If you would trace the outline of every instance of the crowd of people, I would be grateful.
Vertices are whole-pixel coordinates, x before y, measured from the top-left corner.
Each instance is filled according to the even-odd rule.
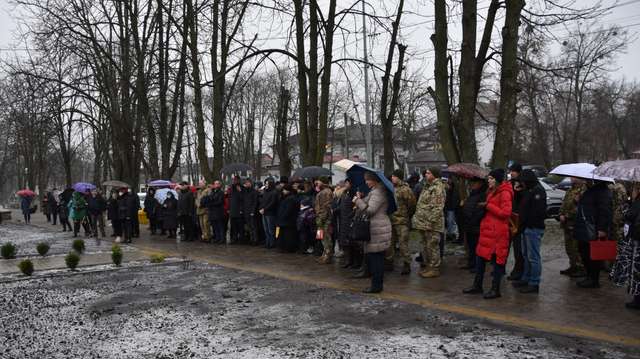
[[[459,268],[475,273],[473,283],[462,292],[469,295],[480,294],[486,299],[499,299],[504,275],[521,294],[536,294],[543,280],[541,250],[546,218],[546,193],[534,172],[516,163],[507,169],[493,169],[486,178],[474,177],[462,181],[453,176],[443,177],[440,167],[424,170],[421,180],[415,173],[405,181],[403,171],[397,170],[390,176],[397,209],[390,213],[389,191],[375,172],[365,172],[366,193],[359,192],[348,178],[332,188],[329,178],[323,177],[310,180],[267,179],[263,184],[235,177],[226,189],[220,181],[194,186],[182,182],[161,201],[156,196],[156,188],[148,189],[143,208],[149,221],[151,236],[163,235],[183,241],[201,241],[217,244],[239,244],[260,245],[286,252],[315,255],[319,264],[331,264],[335,257],[335,248],[339,248],[342,268],[354,270],[355,278],[371,278],[371,286],[364,291],[371,293],[382,292],[384,272],[399,269],[401,275],[410,275],[414,260],[420,263],[419,277],[434,278],[441,275],[445,241],[450,240],[465,244],[466,257]],[[634,186],[629,199],[624,184],[572,178],[572,187],[567,191],[558,219],[562,225],[569,267],[560,273],[573,278],[583,278],[576,285],[581,288],[599,288],[602,269],[609,270],[612,280],[619,285],[628,284],[633,259],[608,263],[591,260],[590,241],[608,238],[618,241],[621,252],[640,239],[640,186]],[[112,223],[112,236],[127,242],[139,236],[138,211],[141,205],[138,196],[126,188],[112,190],[107,200],[97,189],[88,193],[74,192],[69,199],[46,194],[47,218],[55,225],[58,217],[64,229],[77,236],[82,226],[86,236],[105,236],[104,212]],[[626,307],[640,310],[640,284],[628,289],[634,298]],[[409,236],[418,236],[424,246],[417,257],[409,249]],[[491,287],[486,291],[483,283],[487,264],[493,265]],[[507,260],[511,252],[514,259],[513,268],[507,277]],[[368,236],[362,239],[361,228],[366,228]]]

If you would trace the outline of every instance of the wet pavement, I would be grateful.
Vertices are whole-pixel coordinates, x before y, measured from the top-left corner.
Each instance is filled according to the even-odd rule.
[[[633,349],[590,341],[492,325],[407,303],[321,287],[223,267],[198,264],[187,269],[179,265],[159,266],[0,284],[0,304],[4,308],[0,330],[0,358],[330,358],[638,358]]]
[[[576,343],[594,349],[587,357],[609,357],[593,348],[622,350],[628,354],[640,347],[640,313],[624,309],[624,303],[627,299],[624,289],[614,287],[603,277],[602,288],[593,290],[578,289],[573,280],[558,273],[569,264],[564,252],[560,228],[550,220],[543,242],[543,280],[539,294],[518,294],[507,282],[503,286],[503,298],[488,301],[476,296],[461,295],[461,290],[471,284],[472,274],[456,268],[458,258],[451,256],[444,260],[443,276],[436,279],[423,279],[417,276],[417,262],[411,276],[401,276],[396,272],[385,274],[385,290],[382,295],[363,297],[355,293],[369,284],[367,280],[350,279],[352,272],[340,269],[338,265],[319,265],[314,262],[314,257],[295,254],[285,254],[261,248],[241,245],[214,245],[203,243],[185,243],[158,237],[149,238],[146,230],[142,230],[142,238],[135,240],[134,246],[144,252],[159,251],[178,257],[184,256],[199,262],[205,262],[227,268],[237,278],[260,276],[269,282],[276,281],[292,289],[287,295],[294,298],[305,294],[296,288],[322,287],[324,291],[375,301],[392,302],[395,314],[395,306],[408,306],[432,316],[452,317],[474,327],[478,325],[510,333],[532,330],[533,335],[544,340]],[[333,310],[340,310],[339,303],[325,303],[323,299],[309,299],[321,307],[332,306]],[[532,353],[522,356],[512,352],[498,354],[497,357],[535,357],[540,356]],[[579,352],[566,352],[567,356],[543,355],[543,357],[580,357]],[[446,355],[441,353],[433,357],[465,357],[458,355]],[[393,329],[389,329],[393,335],[400,335]],[[299,315],[303,316],[309,314],[303,311]],[[340,337],[337,332],[330,335]],[[376,356],[372,352],[366,356]]]

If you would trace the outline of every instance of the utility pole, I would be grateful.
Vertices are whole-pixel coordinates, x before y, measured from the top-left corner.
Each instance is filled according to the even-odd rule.
[[[372,124],[370,108],[369,86],[368,75],[367,33],[366,24],[365,5],[365,1],[362,1],[362,9],[363,31],[363,50],[365,91],[365,104],[366,130],[365,136],[367,157],[367,164],[372,167],[374,166],[373,150],[372,145]]]
[[[344,144],[343,157],[347,159],[350,159],[349,152],[349,123],[347,114],[345,111],[344,116]]]

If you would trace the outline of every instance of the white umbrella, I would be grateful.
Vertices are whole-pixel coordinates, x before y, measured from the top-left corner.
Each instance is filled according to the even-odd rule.
[[[567,164],[560,165],[553,169],[550,173],[551,174],[562,176],[582,178],[584,179],[597,180],[609,182],[614,182],[614,178],[599,176],[593,173],[597,166],[587,163],[571,163]]]
[[[154,197],[158,200],[158,202],[162,205],[166,199],[167,195],[167,193],[171,192],[174,196],[174,198],[178,199],[178,195],[176,191],[171,189],[165,188],[157,190]]]
[[[347,159],[343,159],[332,164],[334,166],[340,170],[345,171],[349,170],[353,165],[357,164],[357,163],[351,160]]]

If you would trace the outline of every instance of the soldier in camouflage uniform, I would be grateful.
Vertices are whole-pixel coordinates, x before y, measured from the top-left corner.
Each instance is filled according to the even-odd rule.
[[[333,252],[331,235],[329,233],[329,228],[331,224],[332,214],[333,194],[331,189],[328,184],[329,182],[328,178],[323,177],[316,181],[316,191],[318,192],[315,198],[314,208],[316,215],[316,225],[318,231],[323,230],[323,236],[322,240],[323,248],[323,255],[318,259],[318,263],[323,264],[327,264],[331,263]]]
[[[419,274],[425,278],[431,278],[440,276],[440,268],[441,262],[439,241],[445,229],[444,222],[444,208],[446,197],[445,185],[440,178],[440,168],[434,167],[425,172],[427,180],[417,203],[416,213],[413,217],[413,228],[420,231],[423,237],[426,269]]]
[[[628,198],[627,194],[626,189],[622,183],[610,184],[609,188],[612,194],[612,202],[613,214],[612,219],[611,240],[615,240],[619,243],[623,239],[624,235],[624,217],[625,207],[627,206]]]
[[[586,186],[583,180],[571,177],[572,187],[566,193],[561,207],[559,213],[559,218],[564,231],[565,250],[570,262],[570,267],[559,272],[563,275],[567,275],[574,278],[583,276],[586,274],[578,249],[578,243],[573,234],[577,212],[577,204],[578,200],[586,190]]]
[[[414,213],[416,208],[416,199],[409,185],[403,181],[404,174],[402,170],[395,170],[391,178],[395,189],[395,197],[397,206],[397,210],[391,215],[392,231],[392,241],[391,245],[387,251],[384,259],[393,266],[393,262],[395,254],[395,247],[399,242],[399,247],[400,257],[403,262],[403,268],[401,274],[406,275],[410,273],[410,266],[411,260],[408,243],[409,241],[409,226],[411,217]]]

